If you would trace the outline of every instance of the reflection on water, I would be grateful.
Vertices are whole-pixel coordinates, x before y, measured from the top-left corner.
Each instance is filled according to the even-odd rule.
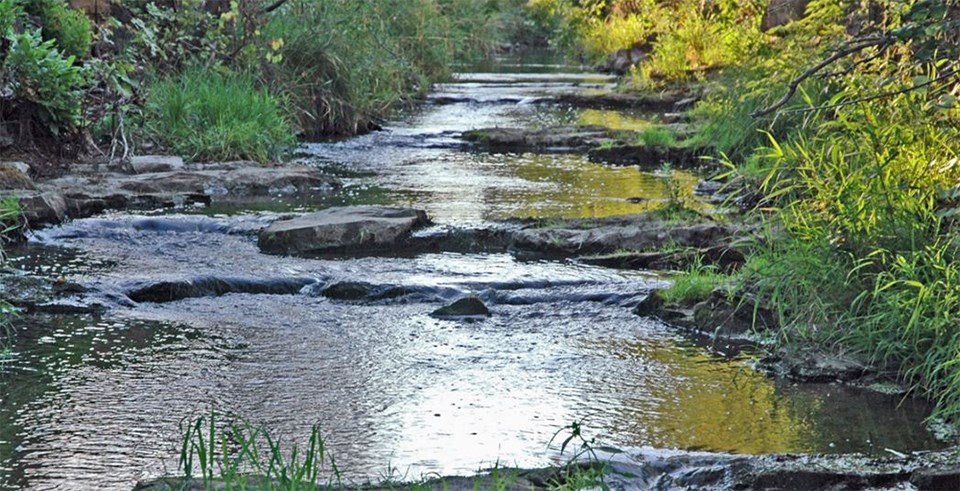
[[[413,205],[424,208],[432,218],[439,223],[470,224],[513,218],[565,218],[598,217],[638,213],[662,207],[673,186],[691,190],[699,178],[693,173],[675,170],[668,175],[655,171],[613,166],[591,162],[583,156],[570,154],[524,154],[450,153],[442,150],[422,149],[401,154],[384,150],[384,157],[377,160],[381,175],[348,181],[346,200],[349,204],[386,204]]]
[[[599,343],[596,349],[612,350],[622,359],[647,362],[652,359],[669,373],[670,386],[660,386],[661,392],[650,397],[633,398],[623,419],[624,427],[617,427],[614,433],[640,431],[645,435],[644,444],[650,446],[752,454],[801,452],[818,453],[837,453],[858,452],[882,456],[886,448],[901,449],[916,446],[915,436],[926,434],[922,421],[929,410],[928,404],[831,384],[816,385],[812,384],[798,385],[785,381],[774,381],[747,366],[742,359],[719,360],[697,347],[652,347],[645,343],[613,341]],[[648,381],[623,379],[624,388],[635,394],[641,394],[637,386],[650,386]],[[921,440],[934,445],[929,436],[922,436]],[[892,427],[905,432],[891,431]]]
[[[129,489],[135,480],[170,472],[176,465],[177,425],[181,418],[215,408],[265,424],[291,440],[303,439],[317,422],[343,470],[350,479],[374,479],[391,465],[416,477],[424,473],[468,473],[495,462],[538,467],[557,458],[545,448],[554,432],[573,421],[582,420],[587,434],[613,446],[695,449],[744,453],[860,451],[880,455],[885,447],[905,451],[938,446],[919,424],[929,408],[910,401],[897,408],[897,398],[830,386],[796,388],[780,385],[749,369],[743,360],[719,358],[686,343],[664,325],[631,315],[623,300],[610,303],[572,301],[578,291],[612,292],[630,284],[587,285],[511,290],[512,301],[527,295],[529,301],[509,305],[490,302],[494,317],[478,324],[441,321],[427,315],[437,304],[404,302],[376,305],[353,304],[308,297],[232,295],[145,306],[137,314],[154,320],[67,318],[26,319],[34,325],[18,341],[15,358],[0,371],[0,488]],[[463,255],[446,266],[442,255],[431,258],[433,281],[442,281],[472,259]],[[557,266],[514,266],[512,275],[537,284]],[[391,266],[413,272],[427,263],[395,259]]]
[[[591,125],[607,127],[616,130],[637,131],[641,131],[650,127],[655,121],[655,116],[647,113],[593,109],[583,109],[578,112],[578,124],[583,125]]]

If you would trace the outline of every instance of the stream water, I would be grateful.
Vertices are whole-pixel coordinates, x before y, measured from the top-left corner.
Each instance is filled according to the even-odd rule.
[[[665,280],[645,272],[619,271],[558,261],[520,261],[507,254],[425,254],[414,257],[317,260],[262,255],[257,251],[255,231],[276,217],[275,211],[243,209],[185,210],[179,214],[137,215],[121,213],[38,231],[24,247],[10,252],[13,265],[31,273],[63,277],[121,297],[136,284],[203,277],[305,280],[317,283],[291,295],[235,294],[120,306],[100,318],[84,315],[33,316],[20,318],[14,351],[0,366],[0,489],[131,489],[136,481],[177,472],[180,420],[217,410],[268,427],[289,441],[303,440],[317,423],[346,478],[375,480],[393,468],[412,479],[428,473],[470,473],[493,464],[539,466],[563,459],[547,442],[563,426],[582,420],[585,434],[606,445],[758,454],[777,452],[903,452],[940,446],[922,426],[930,407],[920,402],[837,385],[796,385],[772,380],[750,368],[750,354],[727,355],[685,339],[672,326],[630,314],[631,307]],[[440,87],[427,103],[375,133],[335,143],[304,145],[301,159],[340,174],[346,183],[343,192],[325,202],[276,204],[283,209],[310,209],[337,204],[375,203],[423,206],[442,225],[475,226],[510,217],[556,218],[637,213],[665,196],[665,177],[657,172],[594,164],[577,155],[510,155],[465,152],[457,147],[459,132],[475,127],[585,122],[638,128],[657,116],[535,104],[539,96],[610,85],[611,80],[554,63],[503,61]],[[405,287],[405,296],[370,302],[338,302],[317,295],[315,286],[337,281],[357,281]],[[490,305],[492,318],[479,322],[440,321],[427,315],[435,308],[467,293],[476,293]],[[681,173],[672,177],[690,186],[698,177]]]

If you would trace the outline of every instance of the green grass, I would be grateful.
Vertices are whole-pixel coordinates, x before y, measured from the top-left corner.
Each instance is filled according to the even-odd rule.
[[[224,69],[219,71],[188,67],[184,72],[153,81],[148,87],[144,118],[147,135],[170,150],[191,160],[231,160],[244,159],[266,162],[278,159],[295,143],[295,131],[285,115],[281,101],[258,86],[251,77]]]
[[[637,133],[635,140],[636,144],[650,146],[673,147],[677,145],[677,137],[675,133],[668,128],[661,126],[655,125],[647,128]]]
[[[685,272],[673,277],[673,283],[667,288],[659,291],[659,295],[665,302],[674,304],[689,305],[708,298],[715,289],[730,283],[731,277],[721,273],[713,266],[703,264],[699,257]]]
[[[229,422],[212,413],[193,419],[184,419],[181,423],[181,445],[179,469],[184,476],[159,479],[148,488],[152,490],[182,489],[268,491],[315,491],[319,489],[387,489],[420,490],[447,489],[448,485],[462,489],[466,484],[477,490],[504,490],[516,485],[527,471],[496,465],[472,478],[425,477],[411,482],[395,468],[389,466],[379,482],[362,484],[345,483],[333,455],[328,449],[317,426],[312,427],[306,446],[284,446],[280,437],[271,434],[266,428],[245,422]],[[586,440],[581,433],[582,426],[577,422],[558,431],[554,438],[567,431],[568,435],[561,446],[561,456],[569,448],[572,452],[566,465],[559,470],[529,471],[547,479],[548,489],[567,491],[602,487],[605,468],[596,456],[593,440]],[[588,464],[582,461],[588,456]]]

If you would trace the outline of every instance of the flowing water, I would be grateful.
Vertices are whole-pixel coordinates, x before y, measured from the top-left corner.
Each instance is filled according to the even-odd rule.
[[[347,479],[376,479],[394,468],[412,479],[428,473],[470,473],[491,464],[539,466],[564,458],[546,446],[557,429],[581,420],[587,435],[606,445],[758,454],[776,452],[903,452],[940,446],[921,424],[930,408],[919,402],[836,385],[796,385],[772,380],[750,368],[750,354],[728,355],[691,341],[660,321],[631,315],[630,308],[665,280],[644,272],[617,271],[559,261],[520,261],[507,254],[424,254],[413,257],[318,260],[261,255],[254,233],[277,215],[268,211],[209,209],[190,214],[142,216],[121,213],[39,231],[25,247],[12,252],[13,265],[33,274],[59,276],[92,287],[118,302],[116,308],[100,318],[87,315],[29,316],[17,321],[16,345],[0,366],[0,489],[130,489],[136,481],[176,472],[181,419],[219,410],[301,441],[317,423]],[[462,151],[457,135],[469,128],[584,121],[639,128],[657,115],[564,108],[534,103],[549,94],[606,86],[610,80],[552,64],[513,65],[507,61],[439,88],[433,99],[380,132],[335,143],[304,145],[302,159],[340,174],[348,186],[327,202],[277,204],[282,209],[309,209],[337,204],[376,203],[420,206],[442,225],[473,226],[504,218],[600,216],[639,212],[665,198],[666,177],[658,172],[590,163],[576,155],[500,155]],[[221,296],[192,296],[168,303],[124,302],[124,294],[142,284],[200,278],[300,282],[308,286],[291,295],[232,293]],[[381,287],[404,287],[400,296],[360,302],[333,301],[318,294],[322,286],[340,281],[362,281]],[[492,318],[477,323],[430,318],[433,309],[471,292],[491,306]],[[670,177],[689,185],[697,176],[683,173]]]

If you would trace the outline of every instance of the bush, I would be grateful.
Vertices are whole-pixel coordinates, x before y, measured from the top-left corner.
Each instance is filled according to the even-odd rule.
[[[84,13],[68,7],[64,0],[44,0],[36,3],[40,6],[41,27],[44,39],[54,39],[63,53],[76,59],[84,59],[89,53],[92,40],[92,25]]]
[[[4,65],[4,77],[10,85],[17,99],[13,104],[18,107],[17,115],[8,115],[21,119],[22,123],[32,120],[54,135],[58,135],[63,127],[71,127],[79,124],[81,117],[82,86],[84,82],[83,74],[80,68],[73,66],[73,57],[64,57],[56,48],[53,40],[42,41],[39,31],[29,31],[24,33],[9,36],[10,46]]]
[[[265,162],[279,158],[295,141],[293,128],[284,115],[282,106],[276,98],[257,86],[251,77],[226,70],[219,71],[188,68],[181,74],[162,78],[148,84],[144,126],[148,135],[166,147],[193,160],[224,160],[247,159]]]

